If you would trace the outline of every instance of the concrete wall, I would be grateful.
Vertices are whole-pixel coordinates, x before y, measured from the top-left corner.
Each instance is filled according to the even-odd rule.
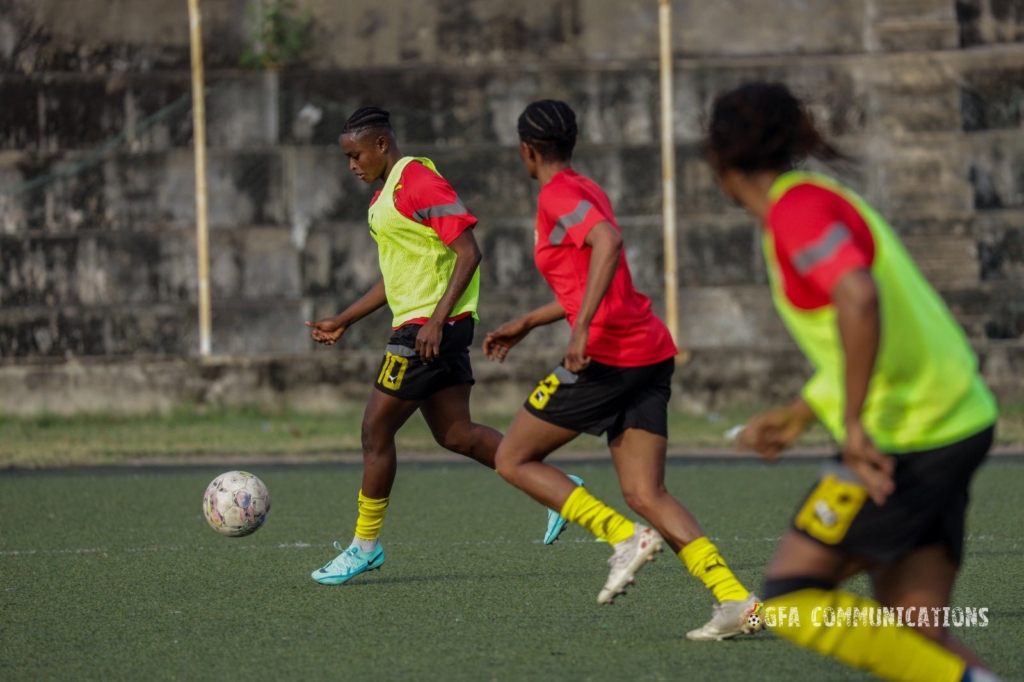
[[[656,2],[644,0],[355,2],[318,0],[297,3],[314,15],[313,44],[303,63],[273,76],[236,69],[249,21],[246,0],[203,0],[207,59],[215,353],[265,359],[219,362],[227,373],[244,363],[347,368],[342,374],[296,369],[312,387],[342,397],[363,386],[387,332],[387,315],[378,314],[350,331],[343,350],[313,348],[301,321],[336,313],[376,279],[375,248],[364,226],[370,190],[353,178],[335,141],[342,122],[355,107],[370,102],[390,108],[404,152],[431,156],[481,222],[476,235],[485,249],[483,328],[550,298],[532,263],[532,222],[536,192],[515,155],[515,117],[532,98],[553,97],[570,101],[582,119],[576,167],[604,185],[621,220],[636,281],[662,307],[662,270]],[[1014,368],[1024,329],[1024,123],[1024,1],[999,0],[722,0],[673,2],[683,343],[698,351],[679,388],[692,404],[767,397],[793,391],[806,371],[770,306],[755,224],[721,197],[698,153],[702,116],[715,92],[755,78],[782,79],[811,101],[820,123],[861,161],[843,175],[887,215],[977,344],[1003,394],[1020,392]],[[197,348],[193,173],[186,4],[148,0],[0,0],[0,385],[0,411],[73,410],[99,404],[41,384],[38,377],[109,377],[84,382],[129,386],[127,367],[181,371],[182,385],[203,381],[202,363],[180,362]],[[556,356],[566,331],[558,326],[525,343],[518,370],[477,367],[495,401],[509,400],[498,379],[527,382]],[[213,391],[156,390],[152,401],[215,398]],[[144,402],[111,399],[110,409],[137,407]]]

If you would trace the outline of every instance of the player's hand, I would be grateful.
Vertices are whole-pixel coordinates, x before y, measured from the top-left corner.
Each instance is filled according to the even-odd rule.
[[[531,329],[523,317],[504,324],[487,335],[483,343],[483,351],[489,360],[502,362],[506,359],[508,351],[525,337]]]
[[[884,504],[887,497],[895,491],[894,475],[895,461],[893,457],[880,452],[876,447],[859,420],[846,424],[846,441],[843,447],[842,462],[855,473],[874,502],[880,506]]]
[[[804,430],[809,420],[808,414],[813,416],[806,404],[798,403],[772,409],[754,417],[737,436],[736,445],[739,450],[752,450],[759,453],[768,461],[774,461],[782,450],[790,446]]]
[[[346,327],[335,318],[328,318],[314,322],[306,321],[305,325],[313,330],[311,334],[312,339],[321,344],[330,346],[335,344],[345,331]]]
[[[415,349],[419,354],[421,359],[425,364],[429,364],[439,356],[444,324],[444,322],[438,322],[430,320],[422,326],[415,340]]]
[[[580,372],[590,365],[591,359],[585,355],[589,332],[587,328],[579,329],[574,327],[571,334],[570,339],[566,353],[564,357],[564,365],[566,369],[575,374]]]

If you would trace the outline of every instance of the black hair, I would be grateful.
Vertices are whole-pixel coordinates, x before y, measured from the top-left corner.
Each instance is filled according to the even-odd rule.
[[[566,103],[554,100],[539,100],[527,106],[518,119],[518,133],[521,140],[536,149],[543,159],[558,161],[570,161],[578,132],[578,128],[575,113]]]
[[[356,110],[346,121],[342,130],[342,134],[349,133],[355,136],[365,131],[370,131],[385,134],[393,132],[390,122],[390,113],[378,107],[370,106],[364,106]]]
[[[788,170],[809,156],[828,162],[849,161],[848,157],[826,140],[815,124],[812,116],[804,103],[793,95],[786,85],[778,83],[753,82],[719,95],[715,98],[704,148],[705,155],[719,173],[731,169],[747,173]]]

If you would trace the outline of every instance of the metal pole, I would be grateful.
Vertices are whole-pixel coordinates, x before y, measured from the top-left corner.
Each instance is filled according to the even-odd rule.
[[[665,282],[666,323],[675,342],[679,339],[677,290],[678,286],[677,273],[675,158],[673,116],[673,72],[671,30],[671,0],[660,0],[659,15],[660,50],[661,128],[663,179],[664,268]]]
[[[211,312],[209,278],[209,240],[207,214],[205,106],[201,19],[199,0],[188,0],[190,25],[192,73],[195,171],[196,181],[196,225],[198,280],[199,332],[201,356],[209,356],[211,352]]]

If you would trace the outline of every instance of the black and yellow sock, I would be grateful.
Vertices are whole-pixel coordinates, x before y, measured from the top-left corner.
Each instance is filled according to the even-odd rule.
[[[631,537],[635,529],[634,523],[623,516],[594,497],[582,486],[578,486],[570,495],[560,512],[563,517],[569,521],[574,522],[586,528],[596,536],[614,545]]]
[[[355,537],[364,540],[375,540],[379,537],[390,498],[374,499],[365,497],[360,489],[358,496],[358,505],[359,513],[356,525]]]
[[[743,601],[751,594],[735,576],[722,557],[717,548],[705,535],[684,546],[678,555],[692,575],[701,580],[719,602],[730,600]]]
[[[826,626],[820,617],[816,623],[812,615],[816,608],[851,609],[882,609],[877,602],[840,591],[806,588],[767,600],[764,607],[789,610],[796,606],[800,615],[799,623],[795,625],[781,620],[771,631],[789,641],[885,679],[906,682],[960,682],[966,668],[964,661],[938,644],[909,628],[877,626]]]

